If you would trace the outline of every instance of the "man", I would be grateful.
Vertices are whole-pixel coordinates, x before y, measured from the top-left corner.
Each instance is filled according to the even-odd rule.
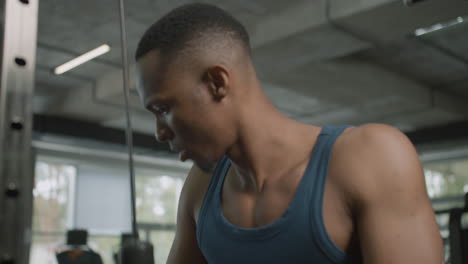
[[[173,151],[179,152],[181,161],[192,159],[195,164],[187,177],[179,202],[176,234],[168,260],[170,264],[193,263],[362,263],[381,264],[385,263],[440,264],[442,260],[442,243],[430,202],[426,193],[423,172],[416,151],[405,135],[388,125],[370,124],[354,127],[320,127],[304,124],[288,118],[276,109],[261,89],[252,61],[248,33],[238,21],[221,9],[207,4],[189,4],[171,11],[148,29],[140,41],[136,54],[139,95],[147,109],[156,117],[156,136],[159,142],[167,142]]]

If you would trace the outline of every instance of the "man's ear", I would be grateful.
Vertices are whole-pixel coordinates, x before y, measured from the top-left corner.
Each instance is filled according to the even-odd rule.
[[[216,65],[218,66],[213,66],[208,68],[205,73],[203,78],[211,94],[215,100],[220,101],[227,95],[229,88],[229,71],[225,67]]]

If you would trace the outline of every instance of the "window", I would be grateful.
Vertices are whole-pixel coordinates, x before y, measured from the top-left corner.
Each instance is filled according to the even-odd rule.
[[[120,161],[98,160],[85,159],[81,160],[63,158],[59,155],[39,156],[36,163],[35,174],[33,232],[30,263],[56,263],[55,256],[56,251],[65,244],[66,231],[75,228],[88,229],[88,244],[92,249],[100,254],[105,264],[114,264],[113,255],[119,248],[121,233],[130,231],[130,205],[128,168]],[[153,244],[156,263],[165,263],[175,234],[175,224],[179,197],[188,168],[172,167],[166,164],[162,166],[153,164],[136,169],[136,203],[137,217],[140,239],[149,241]]]
[[[137,218],[139,222],[155,222],[163,224],[174,223],[176,222],[177,205],[183,183],[183,179],[172,176],[162,174],[152,176],[147,174],[145,175],[137,175],[136,180],[136,200]]]
[[[151,232],[150,239],[155,249],[154,253],[155,259],[155,263],[166,263],[169,252],[175,235],[175,231],[153,231],[155,232]]]
[[[430,161],[424,163],[424,170],[427,189],[428,194],[432,201],[433,208],[436,212],[436,219],[440,229],[441,235],[444,240],[445,257],[447,261],[450,255],[449,238],[449,216],[448,209],[464,206],[464,194],[468,192],[468,157],[458,157],[460,158],[437,160]],[[464,227],[468,227],[468,218],[466,214],[462,219],[462,223]]]
[[[461,196],[468,191],[468,158],[460,159],[444,161],[434,161],[424,165],[425,175],[428,193],[431,198],[435,198],[451,196]]]
[[[71,227],[72,211],[74,200],[74,185],[77,171],[75,166],[69,164],[53,163],[49,163],[40,160],[36,162],[35,171],[35,185],[33,191],[33,195],[34,199],[33,204],[33,229],[30,263],[55,263],[55,251],[58,246],[64,243],[64,235],[67,229]]]
[[[154,170],[145,171],[139,170],[136,174],[136,202],[137,220],[139,224],[139,229],[143,235],[141,238],[149,241],[153,244],[156,263],[166,263],[166,262],[175,233],[175,227],[178,203],[180,194],[183,184],[183,173],[172,171],[158,171]]]

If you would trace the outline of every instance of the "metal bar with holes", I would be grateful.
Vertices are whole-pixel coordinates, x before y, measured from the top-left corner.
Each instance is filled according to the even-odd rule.
[[[6,263],[27,264],[31,239],[32,198],[33,176],[33,155],[31,146],[32,124],[32,103],[35,67],[38,11],[38,0],[9,0],[3,2],[5,6],[1,70],[0,103],[0,214],[0,264]]]

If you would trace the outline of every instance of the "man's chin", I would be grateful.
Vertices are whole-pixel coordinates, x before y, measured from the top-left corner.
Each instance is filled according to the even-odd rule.
[[[195,160],[194,161],[194,162],[198,168],[200,168],[203,172],[207,173],[211,173],[213,172],[215,168],[217,163],[215,162],[203,162]]]

